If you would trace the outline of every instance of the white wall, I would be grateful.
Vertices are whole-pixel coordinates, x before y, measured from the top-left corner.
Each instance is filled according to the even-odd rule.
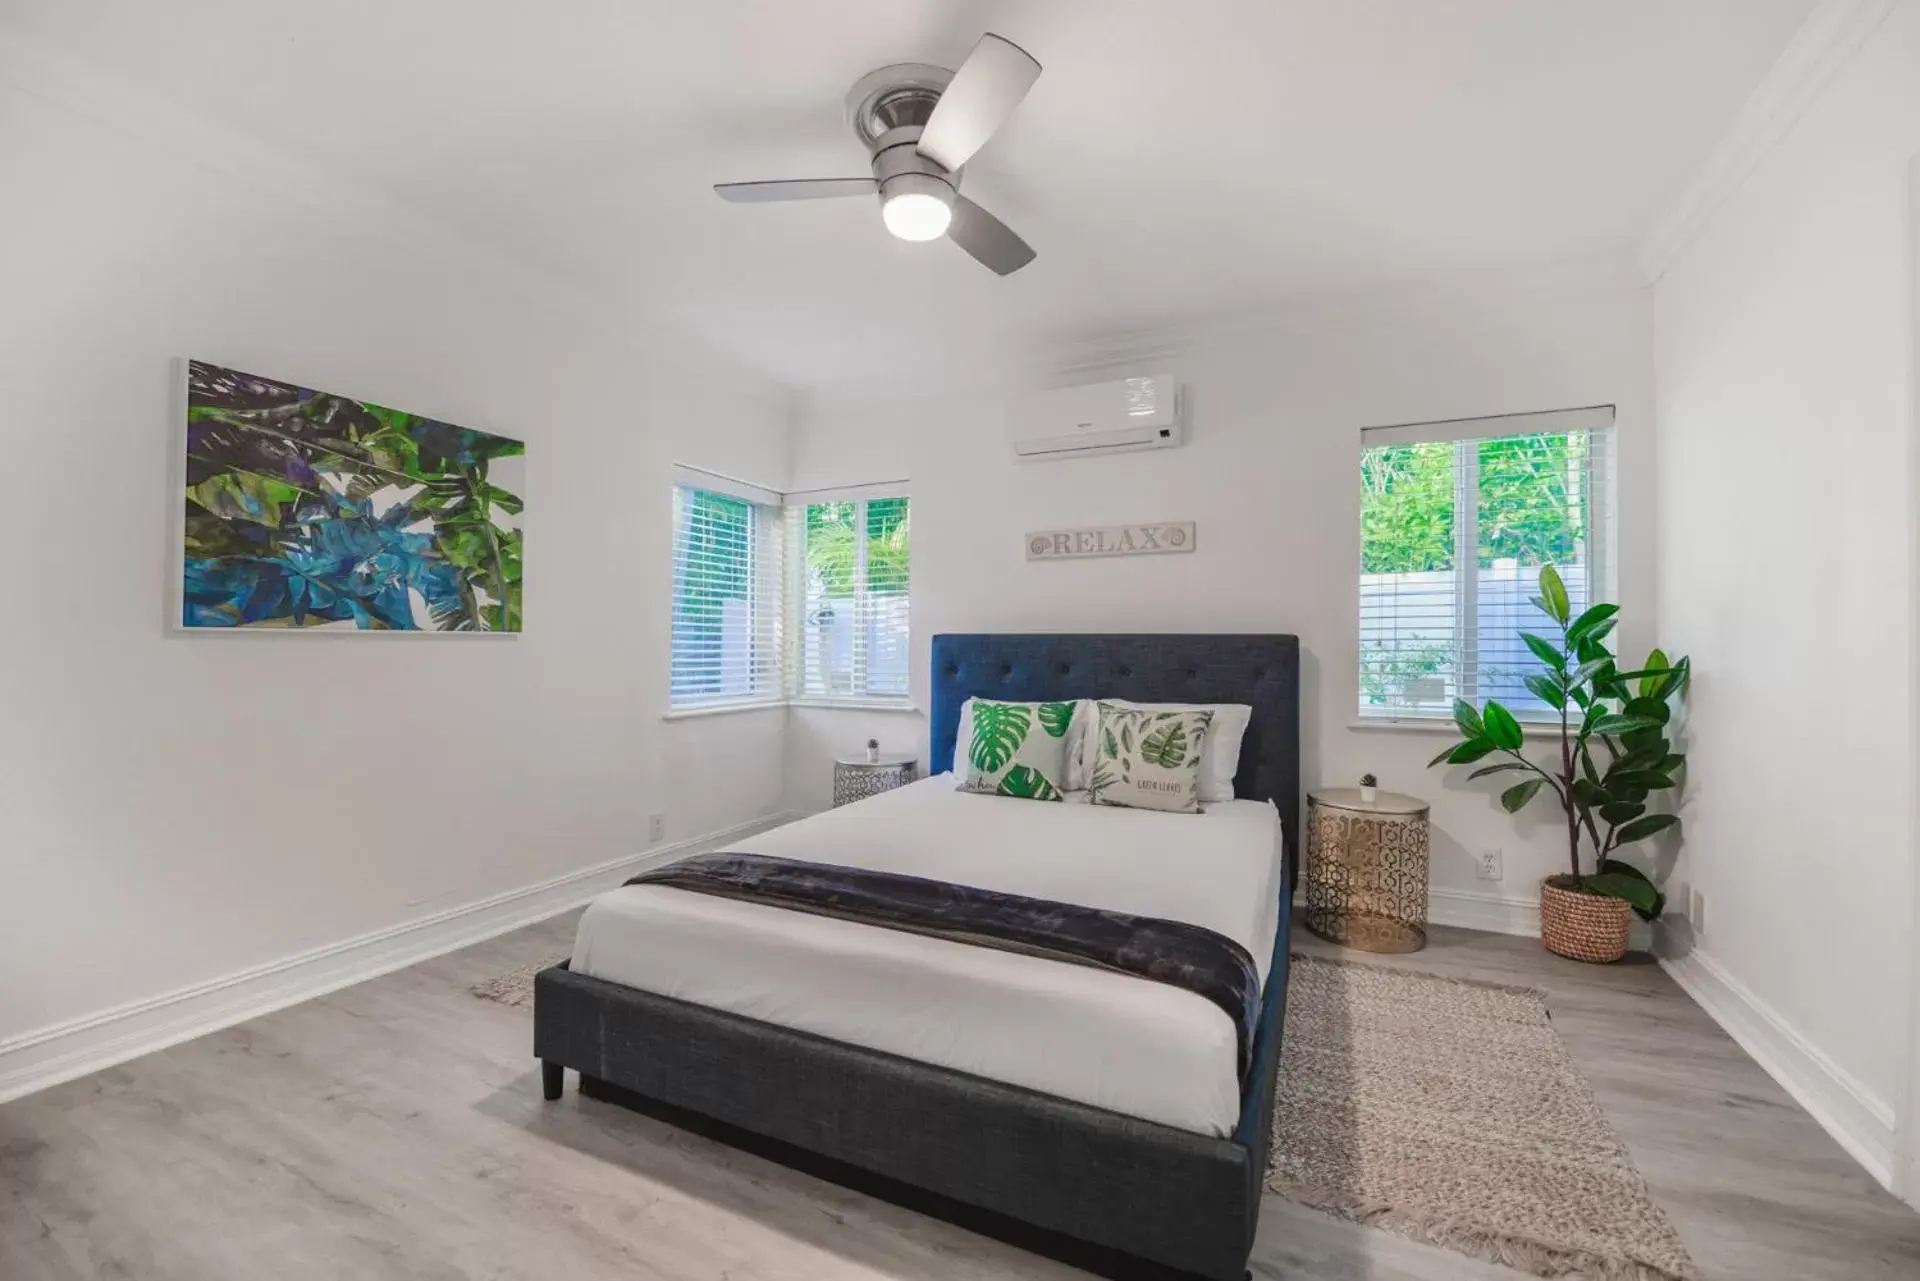
[[[1295,631],[1303,644],[1303,741],[1306,785],[1349,782],[1365,771],[1433,801],[1435,916],[1521,930],[1534,924],[1538,878],[1563,868],[1566,853],[1544,811],[1516,826],[1486,790],[1423,768],[1446,739],[1412,731],[1355,730],[1359,430],[1370,425],[1607,403],[1619,404],[1622,631],[1630,651],[1651,641],[1651,514],[1648,323],[1642,290],[1605,273],[1574,272],[1533,280],[1486,281],[1455,294],[1376,306],[1310,309],[1259,327],[1196,337],[1182,354],[1141,363],[1173,369],[1192,392],[1192,442],[1183,449],[1062,462],[1016,464],[1006,443],[1001,388],[904,398],[817,397],[804,402],[794,447],[795,485],[805,487],[909,477],[913,488],[914,689],[925,706],[927,638],[942,631]],[[832,757],[877,734],[884,744],[925,748],[926,726],[920,717],[796,709],[789,748],[789,806],[812,810],[828,803]],[[1180,519],[1199,521],[1194,555],[1032,564],[1024,559],[1022,533],[1033,528]],[[1476,881],[1470,852],[1485,845],[1506,850],[1505,882]]]
[[[643,850],[649,812],[666,812],[669,838],[688,837],[775,811],[781,801],[783,711],[664,725],[670,464],[677,459],[783,485],[787,468],[788,397],[687,346],[642,332],[408,216],[153,103],[134,102],[17,44],[0,46],[0,382],[9,498],[0,507],[9,607],[0,693],[0,1054],[53,1027]],[[525,635],[499,639],[182,635],[165,628],[180,498],[170,486],[175,358],[190,355],[412,409],[529,441]]]
[[[1916,1066],[1908,1060],[1915,917],[1915,632],[1912,210],[1905,175],[1920,142],[1920,4],[1901,4],[1766,161],[1693,241],[1655,288],[1657,405],[1662,459],[1658,488],[1661,627],[1695,658],[1685,876],[1705,898],[1691,948],[1677,966],[1754,1044],[1871,1169],[1886,1177],[1897,1111],[1907,1106]]]

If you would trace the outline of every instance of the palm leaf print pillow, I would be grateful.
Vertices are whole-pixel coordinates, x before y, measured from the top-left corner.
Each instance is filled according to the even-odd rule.
[[[1024,799],[1059,801],[1063,796],[1071,740],[1068,734],[1075,707],[1072,701],[1025,703],[973,699],[972,704],[972,735],[966,747],[966,768],[960,790]]]
[[[1213,711],[1202,708],[1168,711],[1134,710],[1103,702],[1097,708],[1097,754],[1092,766],[1090,798],[1093,803],[1184,813],[1199,813],[1199,778],[1206,742],[1212,727]]]

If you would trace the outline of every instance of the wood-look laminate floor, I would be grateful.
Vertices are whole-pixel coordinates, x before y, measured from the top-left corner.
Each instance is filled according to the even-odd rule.
[[[1037,1279],[1081,1276],[1072,1269],[577,1094],[543,1104],[530,1047],[530,1013],[470,997],[468,985],[568,944],[571,915],[384,977],[0,1107],[0,1279],[18,1281],[113,1277],[155,1281],[551,1279]],[[1920,1276],[1920,1218],[1882,1191],[1650,962],[1599,969],[1556,960],[1527,940],[1437,928],[1426,952],[1380,963],[1546,987],[1557,1026],[1708,1281],[1911,1281]],[[1518,1273],[1348,1225],[1269,1197],[1253,1261],[1255,1277],[1325,1281],[1511,1281]],[[1300,947],[1333,952],[1299,930]]]

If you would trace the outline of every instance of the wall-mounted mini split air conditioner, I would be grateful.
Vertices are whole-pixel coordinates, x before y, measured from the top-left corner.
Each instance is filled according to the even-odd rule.
[[[1175,447],[1186,443],[1184,393],[1172,376],[1163,374],[1122,379],[1031,394],[1015,401],[1009,408],[1009,427],[1015,455],[1024,460],[1049,460],[1137,450]]]

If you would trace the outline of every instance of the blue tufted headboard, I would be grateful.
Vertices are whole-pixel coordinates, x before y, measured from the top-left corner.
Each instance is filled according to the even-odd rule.
[[[961,706],[968,697],[1026,701],[1114,698],[1143,702],[1230,702],[1251,704],[1253,711],[1234,782],[1238,797],[1274,801],[1282,818],[1290,874],[1296,873],[1300,847],[1299,694],[1299,648],[1294,635],[1070,634],[946,634],[933,637],[931,666],[930,773],[951,771]]]

